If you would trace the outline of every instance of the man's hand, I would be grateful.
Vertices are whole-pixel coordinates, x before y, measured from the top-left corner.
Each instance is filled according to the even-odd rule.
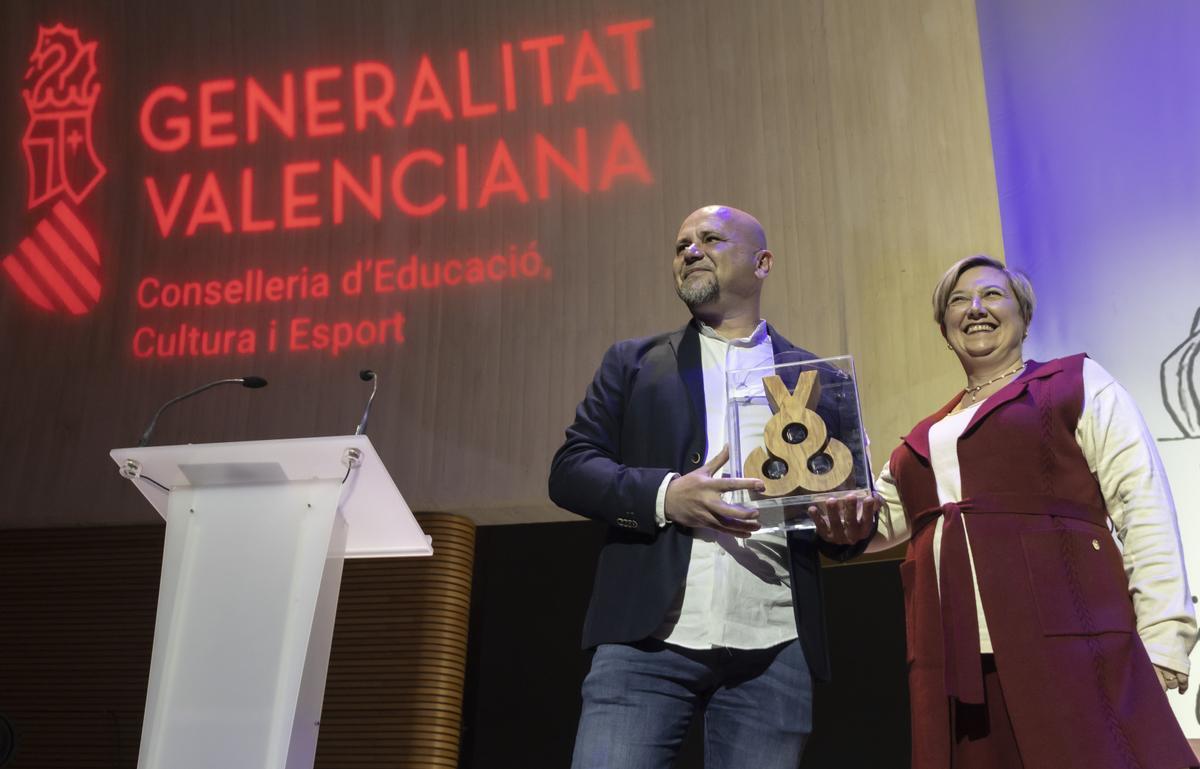
[[[1155,665],[1154,668],[1159,680],[1160,684],[1165,692],[1171,689],[1178,689],[1179,694],[1183,694],[1187,691],[1188,685],[1188,675]]]
[[[729,453],[727,445],[721,452],[701,467],[670,482],[665,493],[664,510],[667,520],[691,528],[707,528],[741,537],[747,537],[760,528],[757,510],[728,504],[720,497],[723,492],[738,490],[764,491],[763,481],[752,478],[717,478],[712,476],[727,462]]]
[[[816,525],[816,530],[819,537],[831,543],[842,545],[853,545],[871,535],[875,518],[882,505],[882,499],[873,493],[869,495],[862,494],[836,499],[832,498],[815,502],[809,506],[807,512]]]

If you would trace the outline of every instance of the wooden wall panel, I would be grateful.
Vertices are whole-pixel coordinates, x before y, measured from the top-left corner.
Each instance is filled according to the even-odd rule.
[[[163,538],[163,527],[121,527],[117,528],[10,531],[0,535],[0,709],[14,724],[17,748],[10,765],[15,769],[80,769],[136,766],[153,634]]]
[[[320,769],[413,769],[458,766],[462,705],[475,544],[474,524],[466,517],[448,514],[426,514],[419,516],[423,530],[434,539],[435,556],[431,559],[368,559],[347,561],[335,629],[316,765]]]
[[[132,769],[136,764],[150,659],[161,558],[163,528],[140,527],[7,531],[0,538],[0,712],[14,723],[18,743],[10,769]],[[424,531],[434,537],[434,558],[349,560],[345,566],[333,642],[316,766],[331,769],[395,769],[457,766],[474,548],[474,523],[458,515],[434,514],[419,517]]]

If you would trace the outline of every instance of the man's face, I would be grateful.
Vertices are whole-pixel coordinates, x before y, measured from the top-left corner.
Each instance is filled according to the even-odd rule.
[[[761,283],[770,267],[770,254],[765,248],[765,239],[757,222],[742,212],[723,207],[707,207],[698,210],[684,220],[677,237],[673,268],[678,296],[693,310],[702,307],[714,307],[757,298],[761,290]]]

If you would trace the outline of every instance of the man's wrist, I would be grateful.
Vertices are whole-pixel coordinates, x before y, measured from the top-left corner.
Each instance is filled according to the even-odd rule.
[[[667,489],[671,482],[680,477],[680,473],[669,472],[664,478],[659,487],[656,497],[655,518],[656,524],[660,529],[665,527],[669,523],[666,514],[666,497]]]

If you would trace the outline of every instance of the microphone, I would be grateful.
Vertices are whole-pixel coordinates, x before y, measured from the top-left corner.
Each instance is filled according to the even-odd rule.
[[[366,433],[370,409],[376,394],[378,386],[378,376],[373,370],[365,369],[359,372],[359,377],[363,382],[373,382],[372,390],[361,419],[355,431],[354,435],[361,435]]]
[[[265,387],[268,383],[266,379],[256,376],[221,379],[208,383],[169,400],[156,411],[142,435],[137,446],[142,447],[147,444],[160,416],[167,408],[176,403],[219,385],[237,383],[249,388],[254,389]]]

